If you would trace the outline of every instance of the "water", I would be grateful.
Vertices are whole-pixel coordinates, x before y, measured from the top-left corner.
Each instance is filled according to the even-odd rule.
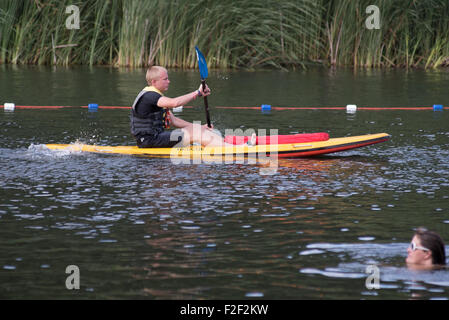
[[[14,102],[18,105],[66,105],[74,107],[56,110],[20,110],[0,113],[0,225],[0,298],[151,299],[449,299],[449,270],[413,272],[405,267],[406,249],[416,227],[424,226],[439,233],[449,242],[449,117],[447,112],[417,111],[359,111],[353,115],[337,110],[273,111],[267,114],[259,111],[220,109],[215,106],[341,106],[356,104],[360,106],[411,107],[449,104],[446,91],[449,75],[447,71],[362,71],[355,74],[350,70],[329,71],[321,69],[287,73],[271,71],[251,72],[211,72],[209,82],[214,94],[209,98],[212,119],[219,131],[230,128],[278,129],[280,134],[326,131],[333,137],[383,132],[393,135],[389,142],[323,157],[306,159],[281,159],[275,176],[262,176],[259,164],[218,164],[172,165],[169,159],[159,159],[49,151],[42,146],[46,143],[94,143],[106,145],[132,145],[133,141],[129,134],[128,111],[119,109],[90,112],[79,107],[92,102],[113,106],[129,106],[143,84],[143,70],[75,67],[67,69],[0,66],[0,95],[2,102]],[[172,70],[170,96],[192,91],[199,85],[197,72]],[[80,290],[66,290],[66,268],[75,264],[80,270]],[[189,121],[205,119],[201,99],[179,115]],[[367,267],[372,265],[379,267],[380,289],[369,290],[366,285]]]

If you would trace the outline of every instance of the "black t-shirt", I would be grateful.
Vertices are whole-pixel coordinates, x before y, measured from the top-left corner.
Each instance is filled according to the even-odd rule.
[[[158,99],[162,97],[159,93],[152,91],[148,91],[150,92],[145,93],[140,99],[135,108],[136,113],[141,116],[144,117],[149,115],[149,114],[161,111],[161,108],[157,106]]]

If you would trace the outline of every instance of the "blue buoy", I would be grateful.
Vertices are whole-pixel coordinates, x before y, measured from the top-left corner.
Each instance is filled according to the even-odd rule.
[[[270,111],[271,109],[271,105],[267,105],[263,104],[261,107],[261,110],[264,111]]]
[[[98,104],[90,103],[92,104],[88,104],[88,110],[91,111],[98,111]]]
[[[436,111],[443,111],[443,105],[433,105],[433,110]]]

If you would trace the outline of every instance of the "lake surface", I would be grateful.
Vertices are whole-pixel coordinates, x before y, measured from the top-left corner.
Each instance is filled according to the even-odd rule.
[[[342,110],[285,110],[266,113],[249,109],[225,109],[217,107],[256,107],[265,104],[282,107],[313,107],[357,105],[375,107],[421,107],[436,104],[449,105],[449,71],[437,71],[314,69],[296,72],[260,71],[211,71],[208,82],[214,93],[209,98],[211,117],[216,129],[278,129],[279,134],[325,132],[334,137],[386,132],[392,135],[390,142],[316,158],[279,160],[276,175],[260,175],[261,164],[172,164],[170,159],[161,159],[48,151],[43,145],[47,143],[86,143],[104,145],[133,145],[129,131],[129,109],[105,109],[93,112],[79,107],[92,103],[108,106],[130,106],[136,95],[144,86],[144,70],[75,67],[61,68],[0,66],[0,104],[13,101],[17,105],[72,106],[64,109],[17,109],[13,112],[0,111],[0,299],[377,299],[449,299],[449,270],[415,271],[405,267],[406,250],[416,227],[437,231],[449,245],[449,112],[399,110],[365,111],[349,114]],[[195,90],[199,85],[199,72],[170,70],[171,87],[166,95],[174,96]],[[197,100],[179,114],[185,121],[205,120],[202,100]],[[66,267],[74,264],[80,269],[80,290],[68,290]],[[368,266],[378,267],[380,277],[380,289],[368,289]]]

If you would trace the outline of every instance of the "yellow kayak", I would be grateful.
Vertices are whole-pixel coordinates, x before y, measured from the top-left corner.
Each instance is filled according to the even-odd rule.
[[[240,145],[221,147],[210,147],[192,146],[180,148],[139,148],[136,146],[103,146],[80,144],[45,144],[50,150],[69,150],[75,152],[89,152],[105,154],[115,154],[132,155],[152,157],[175,158],[194,158],[238,156],[259,156],[263,154],[267,156],[282,158],[290,158],[307,157],[349,150],[387,141],[392,137],[386,133],[379,133],[351,137],[333,138],[323,141],[283,144],[259,145],[254,146]]]

